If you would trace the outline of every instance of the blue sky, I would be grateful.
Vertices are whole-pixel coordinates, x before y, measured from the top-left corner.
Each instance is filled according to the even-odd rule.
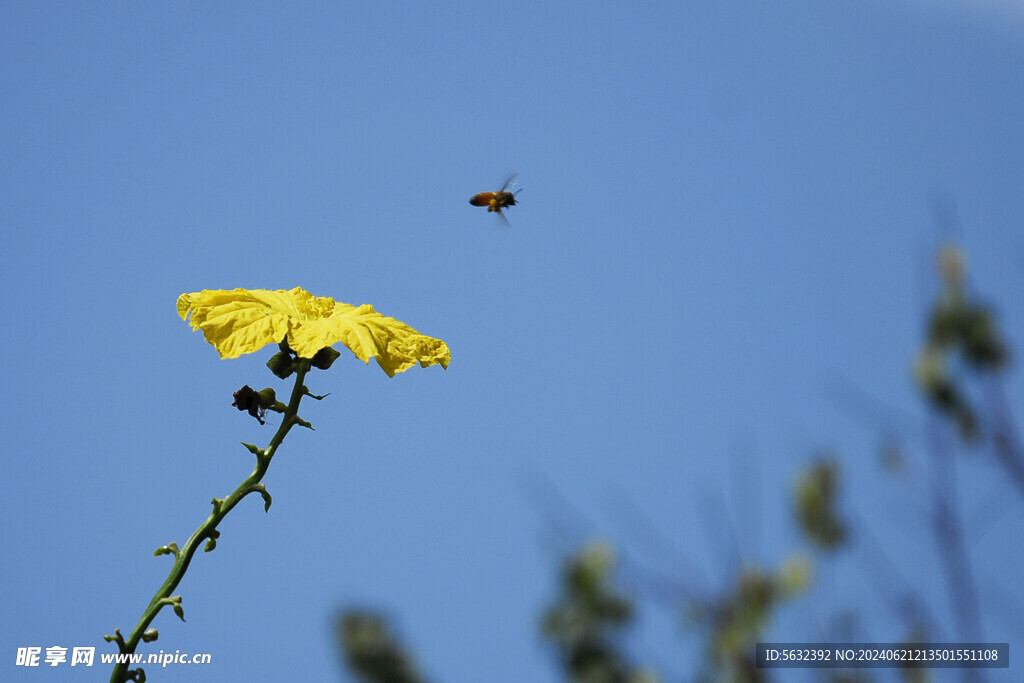
[[[329,618],[338,606],[361,605],[385,610],[433,680],[557,680],[535,630],[540,611],[554,596],[559,553],[544,543],[549,524],[532,488],[544,479],[591,522],[573,526],[572,543],[600,534],[622,543],[641,534],[616,509],[641,509],[696,566],[702,590],[723,589],[738,561],[776,564],[798,546],[784,507],[791,478],[819,448],[837,447],[849,477],[848,492],[903,572],[939,598],[946,596],[933,559],[918,484],[881,478],[873,456],[879,434],[837,404],[835,385],[846,380],[904,412],[921,414],[909,374],[931,285],[935,198],[954,201],[975,287],[1000,305],[1001,321],[1019,347],[1022,311],[1007,294],[1022,286],[1024,202],[1024,9],[1012,2],[544,3],[241,4],[5,3],[0,10],[0,233],[5,401],[0,574],[5,617],[0,625],[4,679],[67,680],[109,672],[13,669],[14,650],[25,645],[105,645],[102,634],[131,628],[170,566],[152,550],[186,537],[253,466],[239,441],[266,443],[272,432],[229,406],[240,385],[286,387],[262,367],[272,350],[226,362],[174,314],[177,295],[206,288],[302,288],[352,304],[366,303],[450,344],[451,367],[413,370],[392,378],[347,356],[307,383],[330,398],[304,407],[317,431],[291,434],[264,480],[275,499],[270,515],[248,500],[226,518],[216,552],[196,558],[180,588],[188,624],[162,613],[160,649],[213,653],[213,666],[148,672],[151,680],[338,679]],[[1000,494],[997,521],[972,550],[986,563],[980,581],[1005,587],[1018,603],[1022,508],[1015,497]],[[632,644],[637,659],[681,676],[693,671],[696,643],[656,610]],[[466,200],[498,186],[514,170],[523,189],[507,227]],[[840,605],[864,600],[857,568],[841,565],[817,590]],[[1000,490],[997,473],[973,463],[964,477],[969,508]],[[985,615],[987,640],[1021,642],[1020,611]],[[812,637],[806,612],[795,612],[772,634],[780,641]],[[864,627],[878,641],[903,637],[887,613],[876,607]],[[720,540],[731,515],[737,550]],[[1009,385],[1017,407],[1024,396],[1016,371]]]

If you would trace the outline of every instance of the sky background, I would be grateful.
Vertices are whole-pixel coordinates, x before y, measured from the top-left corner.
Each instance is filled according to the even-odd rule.
[[[930,264],[939,239],[956,236],[968,251],[973,287],[996,304],[1009,339],[1019,350],[1023,309],[1011,294],[1024,285],[1024,4],[928,1],[557,3],[523,0],[501,3],[110,3],[4,2],[0,7],[0,316],[4,392],[0,580],[0,678],[7,680],[105,680],[110,671],[13,667],[18,646],[93,645],[107,653],[102,634],[130,630],[171,566],[154,548],[186,537],[253,468],[241,441],[265,445],[274,431],[230,407],[232,392],[244,384],[288,390],[263,367],[273,348],[227,362],[175,315],[177,295],[209,288],[304,289],[353,304],[366,303],[450,345],[451,367],[415,368],[392,379],[348,354],[306,383],[330,398],[302,406],[316,430],[292,432],[264,479],[275,504],[247,499],[224,520],[216,552],[197,555],[180,587],[187,624],[166,610],[155,621],[161,640],[139,651],[210,652],[212,666],[148,669],[149,681],[339,680],[331,617],[339,607],[362,606],[384,611],[431,681],[556,681],[558,672],[538,636],[539,613],[556,597],[560,555],[600,536],[707,595],[725,590],[742,562],[774,567],[802,546],[788,515],[791,478],[823,448],[843,457],[845,502],[873,532],[896,574],[919,588],[948,627],[950,611],[926,517],[920,449],[910,448],[903,478],[884,477],[878,465],[879,428],[843,405],[843,387],[855,387],[913,420],[924,414],[909,373],[934,283]],[[1022,643],[1021,500],[983,460],[965,464],[964,506],[986,532],[971,538],[984,610],[983,639]],[[864,640],[898,640],[906,634],[878,594],[877,577],[853,556],[824,565],[810,600],[783,612],[769,639],[816,640],[834,607],[862,607]],[[690,677],[700,656],[700,641],[681,628],[673,605],[646,603],[629,653],[674,681]],[[513,170],[523,189],[506,225],[466,201],[474,193],[497,189]],[[1024,399],[1018,370],[1008,384],[1018,411]],[[937,201],[954,219],[940,230],[932,214]],[[671,541],[653,545],[642,518]]]

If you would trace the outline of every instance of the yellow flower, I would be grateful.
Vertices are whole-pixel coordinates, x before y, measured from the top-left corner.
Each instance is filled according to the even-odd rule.
[[[201,329],[207,341],[215,347],[222,358],[235,358],[286,338],[290,348],[303,358],[311,359],[321,349],[340,342],[366,363],[372,356],[390,377],[419,363],[423,367],[439,364],[445,369],[450,361],[450,352],[445,342],[421,334],[404,323],[375,312],[371,305],[354,306],[337,302],[328,297],[317,297],[297,287],[291,290],[208,290],[182,294],[177,301],[177,312],[184,321],[190,313],[192,330]]]

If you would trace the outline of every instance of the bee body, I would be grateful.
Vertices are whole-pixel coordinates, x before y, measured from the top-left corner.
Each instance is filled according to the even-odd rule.
[[[483,207],[487,207],[488,212],[495,212],[505,218],[502,210],[517,204],[515,193],[507,190],[516,182],[517,176],[514,174],[508,178],[501,190],[494,192],[484,192],[476,194],[470,198],[469,203],[474,206]]]

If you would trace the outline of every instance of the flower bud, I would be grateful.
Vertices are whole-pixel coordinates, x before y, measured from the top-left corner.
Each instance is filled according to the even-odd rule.
[[[257,392],[247,385],[233,393],[234,400],[232,405],[241,411],[246,411],[252,416],[256,418],[261,424],[265,424],[264,417],[267,409],[275,407],[277,404],[274,391],[270,388]]]
[[[315,354],[311,362],[313,367],[323,370],[329,369],[333,363],[341,354],[332,347],[324,347]]]
[[[291,352],[281,351],[270,358],[266,364],[273,374],[281,379],[285,379],[291,375],[295,370],[295,360]]]

